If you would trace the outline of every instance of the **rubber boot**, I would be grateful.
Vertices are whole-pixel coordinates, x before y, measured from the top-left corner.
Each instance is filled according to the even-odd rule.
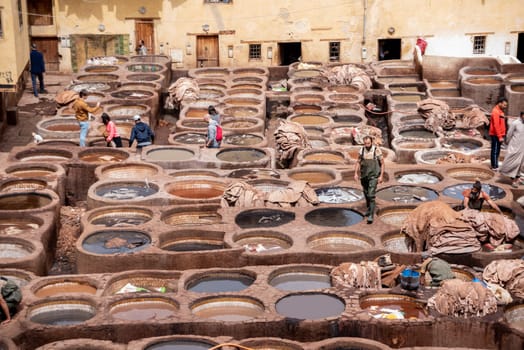
[[[366,212],[364,214],[365,217],[369,216],[370,212],[370,202],[369,198],[366,197],[365,200],[366,198]]]
[[[369,206],[369,212],[367,216],[367,224],[372,224],[374,219],[375,203],[376,202],[372,201]]]

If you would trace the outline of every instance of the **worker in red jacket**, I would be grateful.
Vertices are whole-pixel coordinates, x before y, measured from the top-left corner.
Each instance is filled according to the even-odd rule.
[[[491,140],[491,159],[490,157],[492,171],[498,171],[498,161],[500,153],[501,145],[504,140],[506,133],[506,124],[504,110],[508,107],[508,102],[506,98],[500,98],[497,103],[495,107],[492,109],[490,122],[489,133]]]

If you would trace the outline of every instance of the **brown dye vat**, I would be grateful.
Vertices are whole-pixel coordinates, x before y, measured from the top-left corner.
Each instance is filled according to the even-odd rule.
[[[64,281],[65,282],[60,282],[49,284],[39,288],[34,292],[35,296],[41,298],[45,298],[57,295],[66,294],[77,293],[96,294],[97,288],[89,284],[80,282]]]
[[[392,92],[420,92],[419,87],[415,86],[406,86],[398,85],[394,86],[390,85],[389,88]]]
[[[203,176],[208,177],[220,177],[220,175],[214,171],[197,169],[190,169],[192,170],[187,170],[177,171],[169,173],[170,176],[175,178],[182,177],[199,177]]]
[[[375,245],[372,240],[356,233],[341,231],[329,231],[327,232],[320,233],[308,238],[307,243],[308,247],[316,251],[329,252],[356,252],[371,248]]]
[[[5,171],[11,176],[21,178],[25,178],[44,177],[54,175],[56,175],[56,169],[47,168],[43,166],[32,166],[25,168],[15,168],[10,171]]]
[[[290,173],[287,175],[294,180],[301,181],[306,181],[313,184],[324,183],[329,182],[335,179],[334,175],[327,172],[317,171],[298,171],[296,172]]]
[[[244,340],[239,344],[255,350],[302,350],[303,348],[299,345],[283,339],[276,339],[260,338],[258,339]],[[344,350],[353,350],[346,347]],[[192,350],[190,349],[180,349],[183,350]],[[199,350],[198,348],[194,350]],[[361,348],[357,350],[362,350]]]
[[[491,78],[473,78],[465,80],[469,83],[477,85],[490,84],[501,84],[503,80]]]
[[[148,151],[146,156],[147,160],[152,161],[182,161],[191,159],[196,155],[192,151],[184,149],[172,148],[165,149],[156,149]]]
[[[303,69],[299,70],[296,70],[292,72],[290,72],[291,78],[311,78],[320,76],[323,73],[319,70],[311,69]]]
[[[359,96],[352,94],[348,94],[338,93],[336,94],[332,94],[328,96],[331,100],[336,102],[343,103],[355,103],[359,101]]]
[[[52,198],[48,196],[42,194],[34,193],[16,193],[14,194],[10,194],[0,195],[0,210],[23,210],[36,209],[44,207],[48,205],[52,202]]]
[[[264,158],[267,155],[262,151],[257,149],[243,148],[236,149],[230,149],[221,151],[215,156],[220,160],[226,162],[240,163],[241,162],[253,162]]]
[[[109,312],[110,316],[115,319],[131,321],[146,321],[151,322],[163,320],[173,317],[176,313],[178,309],[178,305],[175,303],[166,299],[158,298],[143,298],[137,299],[126,299],[113,304]]]
[[[317,152],[313,153],[310,153],[304,156],[304,160],[308,161],[319,162],[340,163],[346,162],[343,156],[343,155],[338,154],[329,152]]]
[[[239,169],[231,172],[228,176],[229,178],[250,179],[279,179],[280,175],[277,171],[269,169]]]
[[[215,89],[207,88],[203,88],[205,89],[200,89],[198,94],[199,98],[212,99],[220,98],[224,96],[225,94],[223,91]]]
[[[331,123],[328,117],[320,115],[310,114],[312,115],[304,115],[294,116],[290,118],[291,121],[304,125],[319,125]]]
[[[167,186],[167,192],[175,196],[183,198],[192,199],[206,199],[215,198],[223,195],[225,188],[225,184],[219,182],[203,181],[191,180],[193,181],[183,181],[177,182]]]
[[[360,307],[373,315],[379,314],[381,313],[380,309],[386,309],[397,310],[404,314],[405,319],[424,319],[428,318],[428,313],[424,308],[423,304],[417,302],[412,298],[400,295],[384,294],[379,294],[375,295],[371,295],[360,298]],[[385,317],[381,319],[388,319]],[[373,309],[377,308],[377,310]]]
[[[127,117],[131,118],[135,115],[143,116],[148,110],[148,106],[142,105],[118,105],[112,106],[107,108],[108,113],[114,120],[118,117]],[[105,125],[104,128],[105,131]]]
[[[0,237],[0,259],[17,259],[24,258],[30,255],[35,249],[32,243],[28,241],[20,239]]]
[[[0,218],[0,236],[13,236],[35,232],[37,230],[41,227],[42,223],[37,221],[36,219],[28,218]]]
[[[249,68],[236,68],[232,70],[232,74],[237,75],[245,74],[248,75],[266,75],[267,73],[265,69],[257,68],[252,67],[254,68],[247,67]]]
[[[308,136],[322,136],[324,133],[325,132],[323,128],[319,127],[304,126],[304,128]]]
[[[258,115],[259,113],[258,109],[254,108],[244,107],[230,107],[224,109],[224,114],[230,116],[232,116],[236,118],[247,117],[252,117]]]
[[[185,225],[204,225],[217,224],[221,223],[222,219],[221,215],[217,213],[217,209],[192,209],[194,210],[177,211],[179,212],[174,211],[166,213],[162,216],[162,221],[167,224],[172,226]]]
[[[104,65],[95,65],[93,66],[87,66],[83,68],[84,71],[90,73],[108,73],[113,72],[118,70],[119,68],[118,66]]]
[[[68,160],[72,158],[72,154],[68,151],[45,149],[36,149],[34,148],[26,151],[22,151],[15,156],[17,160],[24,161],[63,161]]]
[[[429,82],[428,83],[431,89],[432,88],[439,88],[437,89],[444,88],[457,88],[457,83],[454,81],[431,81]]]
[[[126,153],[115,152],[93,151],[86,151],[79,155],[79,159],[85,162],[92,163],[112,163],[121,162],[128,158],[128,154]]]
[[[297,96],[295,97],[295,101],[302,104],[318,104],[324,101],[324,97],[320,95],[305,95],[303,96]]]
[[[257,124],[257,120],[233,120],[231,121],[227,121],[222,123],[223,128],[230,129],[244,129],[253,127]]]
[[[185,117],[188,118],[203,118],[208,114],[207,107],[206,109],[202,108],[189,108],[185,113]]]
[[[305,293],[303,294],[296,294],[288,295],[277,301],[275,306],[278,313],[284,316],[295,319],[321,319],[339,316],[345,310],[345,303],[341,299],[334,295],[318,293]]]
[[[263,89],[263,86],[259,84],[247,83],[243,83],[239,84],[235,84],[230,87],[233,89]]]
[[[261,104],[261,100],[249,98],[229,98],[223,101],[229,105],[236,106],[257,106]]]
[[[103,168],[100,168],[101,178],[119,179],[140,178],[149,178],[154,176],[159,173],[159,169],[152,165],[146,163],[142,164],[132,163],[128,163],[124,164],[117,164],[104,166]]]
[[[377,79],[384,84],[404,83],[410,83],[419,82],[419,80],[415,77],[390,77],[381,76],[377,77]]]
[[[51,124],[44,127],[49,131],[68,132],[79,132],[80,128],[78,123],[74,124],[70,123],[66,123],[62,124]]]
[[[197,317],[210,319],[218,321],[229,322],[239,322],[249,320],[260,316],[264,314],[264,307],[262,303],[256,300],[250,298],[230,296],[231,297],[218,297],[208,298],[195,302],[191,307],[192,313]]]
[[[245,97],[249,98],[249,97],[253,98],[257,98],[263,94],[263,92],[259,89],[229,89],[227,92],[228,95],[234,97]]]
[[[508,308],[505,312],[505,318],[508,323],[510,327],[514,328],[521,332],[524,332],[524,304],[519,304],[521,305],[516,305]]]
[[[400,207],[384,208],[379,210],[378,216],[381,221],[387,224],[397,227],[401,228],[411,212],[417,207],[414,206],[408,206],[404,207]]]
[[[42,180],[34,179],[16,179],[14,180],[9,180],[0,185],[0,192],[24,191],[32,191],[44,189],[48,186],[47,182]]]
[[[81,75],[77,76],[76,80],[80,82],[100,82],[117,81],[119,80],[119,76],[115,74],[89,74],[85,75]]]
[[[360,90],[359,89],[357,86],[349,85],[337,85],[333,86],[329,86],[328,89],[330,91],[337,93],[356,93]]]
[[[413,239],[406,235],[395,231],[394,233],[390,233],[386,234],[382,237],[382,242],[386,250],[398,253],[410,253],[414,251],[415,245]]]
[[[220,90],[218,91],[226,89],[226,86],[221,84],[206,82],[208,83],[199,83],[199,87],[201,90],[203,89]]]
[[[313,113],[318,112],[322,110],[322,107],[314,105],[295,105],[293,108],[293,109],[297,114],[302,113]]]
[[[248,76],[240,76],[232,79],[232,82],[235,83],[245,82],[256,83],[263,83],[264,79],[260,78],[262,77]]]
[[[239,135],[230,135],[225,137],[224,139],[224,143],[227,144],[239,146],[253,146],[259,144],[264,140],[263,137],[257,135],[249,134],[241,134]]]
[[[407,95],[392,95],[392,99],[396,101],[405,102],[418,102],[422,100],[423,98],[423,96],[417,95],[409,95],[405,94]]]
[[[185,339],[181,338],[179,339],[165,340],[161,341],[149,342],[149,345],[143,349],[145,350],[207,350],[213,347],[218,344],[212,343],[208,343],[203,340]]]
[[[456,168],[448,169],[446,172],[447,175],[455,179],[465,181],[474,181],[478,179],[482,181],[488,180],[493,178],[495,173],[490,170],[482,168],[469,168],[463,167],[465,168]]]
[[[435,97],[461,97],[461,91],[458,89],[451,89],[447,90],[443,89],[441,90],[431,90],[431,95]]]
[[[217,67],[215,68],[199,68],[189,72],[189,76],[194,76],[200,78],[207,77],[212,78],[217,77],[221,78],[222,77],[229,76],[230,72],[227,68],[221,68]]]
[[[248,253],[259,253],[261,254],[281,251],[290,248],[293,242],[290,237],[279,232],[273,231],[255,230],[257,231],[250,231],[235,235],[234,240],[236,244],[243,246]]]
[[[473,68],[475,69],[468,69],[463,72],[470,75],[492,75],[497,74],[497,72],[491,69]]]
[[[512,85],[511,88],[512,91],[517,92],[524,92],[524,85]]]

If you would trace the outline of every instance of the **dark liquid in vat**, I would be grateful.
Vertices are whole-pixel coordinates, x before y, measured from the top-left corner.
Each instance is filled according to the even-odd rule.
[[[34,194],[16,194],[14,195],[7,195],[0,197],[0,210],[20,210],[35,209],[43,207],[51,203],[51,198],[42,195]]]
[[[261,151],[254,149],[240,149],[236,150],[228,150],[222,151],[217,154],[217,158],[222,161],[235,163],[240,162],[251,162],[259,160],[265,157],[265,153]]]
[[[300,291],[320,289],[329,288],[331,287],[330,276],[326,274],[301,273],[297,272],[298,273],[287,273],[277,276],[270,281],[270,284],[274,287],[281,290],[292,291]]]
[[[243,290],[250,286],[254,281],[252,277],[239,275],[234,277],[215,277],[211,276],[202,278],[188,286],[187,289],[194,292],[216,293],[221,292],[234,292]]]
[[[224,249],[225,247],[223,243],[211,243],[205,242],[192,241],[188,242],[179,242],[181,243],[176,242],[162,247],[162,249],[169,251],[182,252],[194,251],[198,251],[217,250]]]
[[[132,231],[106,231],[95,233],[89,236],[83,241],[82,246],[86,251],[97,254],[106,254],[127,253],[141,250],[149,246],[151,242],[151,238],[144,233]]]
[[[112,187],[98,189],[96,192],[97,195],[107,199],[120,200],[127,200],[140,198],[149,196],[154,194],[157,192],[157,188],[149,187],[146,185],[133,185],[122,185],[121,187],[117,187],[111,188]]]
[[[446,187],[442,192],[442,194],[456,199],[463,200],[463,196],[462,193],[464,190],[472,188],[473,183],[463,183],[465,184],[460,184]],[[500,187],[488,184],[482,184],[482,190],[488,194],[491,198],[495,200],[504,198],[506,196],[506,192]]]
[[[396,202],[403,203],[419,203],[434,200],[438,198],[438,193],[432,190],[422,187],[414,186],[393,186],[377,191],[377,197],[383,200]]]
[[[276,309],[279,314],[289,317],[299,319],[318,319],[337,316],[341,314],[344,311],[345,307],[344,303],[338,298],[324,294],[305,294],[303,295],[293,295],[287,296],[278,301],[276,305]]]
[[[93,317],[95,315],[87,310],[77,309],[65,309],[63,310],[45,311],[37,314],[31,317],[31,321],[36,323],[50,325],[62,326],[73,325],[81,323]]]
[[[242,228],[253,228],[270,227],[274,227],[286,224],[294,220],[296,215],[294,213],[275,210],[253,209],[255,210],[250,210],[239,213],[235,219],[236,224]]]
[[[186,340],[173,340],[171,341],[167,341],[151,345],[145,348],[147,350],[206,350],[214,346],[214,345],[209,344],[202,342]]]
[[[358,223],[363,220],[363,216],[354,210],[342,208],[320,208],[312,211],[306,214],[305,218],[309,223],[320,226],[340,227],[354,225]]]

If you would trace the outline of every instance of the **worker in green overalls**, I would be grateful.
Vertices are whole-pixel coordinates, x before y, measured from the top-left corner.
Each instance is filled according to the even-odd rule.
[[[356,182],[360,179],[366,201],[367,210],[365,214],[367,217],[367,223],[369,224],[373,223],[375,207],[375,200],[377,184],[383,182],[384,166],[384,162],[381,149],[372,143],[372,138],[368,136],[363,137],[364,145],[359,153],[354,176]]]

